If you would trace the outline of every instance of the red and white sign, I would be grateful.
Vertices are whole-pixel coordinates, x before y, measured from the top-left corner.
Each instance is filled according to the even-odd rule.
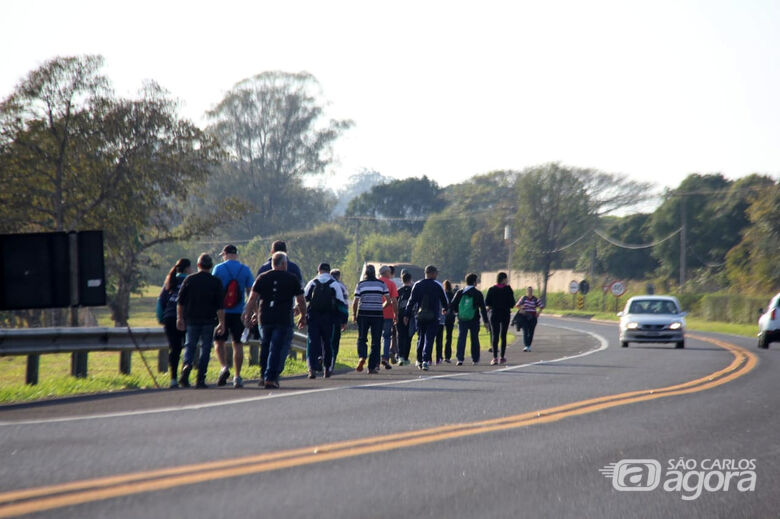
[[[626,288],[625,284],[621,281],[614,281],[610,286],[610,291],[616,298],[621,296],[626,293]]]

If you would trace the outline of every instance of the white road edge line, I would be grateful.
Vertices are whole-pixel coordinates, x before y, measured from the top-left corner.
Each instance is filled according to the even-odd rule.
[[[608,341],[601,335],[588,331],[557,325],[545,324],[544,326],[566,330],[589,335],[596,339],[601,344],[598,348],[577,354],[550,360],[544,360],[513,366],[481,372],[470,372],[444,375],[422,376],[417,378],[386,382],[322,388],[289,392],[271,393],[267,395],[176,407],[166,407],[134,411],[63,417],[59,418],[0,422],[0,427],[22,425],[46,424],[109,418],[118,418],[152,414],[176,412],[199,410],[208,408],[247,403],[279,398],[284,398],[324,392],[406,384],[441,379],[461,377],[476,374],[489,374],[515,370],[533,366],[559,362],[587,356],[608,349]]]

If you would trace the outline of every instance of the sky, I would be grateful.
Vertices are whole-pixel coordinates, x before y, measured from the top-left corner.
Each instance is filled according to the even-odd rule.
[[[335,143],[336,161],[330,169],[327,184],[337,189],[351,175],[366,169],[397,178],[426,175],[445,185],[498,169],[521,169],[553,161],[620,174],[661,187],[675,187],[687,174],[721,172],[731,179],[758,172],[778,177],[780,173],[780,4],[777,0],[532,1],[394,1],[170,1],[4,0],[0,9],[0,98],[5,98],[28,72],[57,55],[101,54],[117,94],[134,96],[145,80],[153,79],[182,101],[181,114],[205,126],[205,115],[236,82],[267,70],[308,71],[319,80],[328,117],[352,119],[355,126]]]

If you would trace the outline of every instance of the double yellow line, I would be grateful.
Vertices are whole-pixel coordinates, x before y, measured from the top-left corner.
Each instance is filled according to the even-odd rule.
[[[441,426],[406,432],[364,438],[224,460],[139,472],[0,493],[0,518],[10,517],[134,494],[161,490],[210,481],[259,473],[432,443],[457,438],[554,422],[568,417],[586,414],[614,407],[672,396],[704,391],[729,382],[751,371],[757,363],[756,355],[742,348],[719,340],[698,336],[694,338],[725,348],[735,356],[729,366],[701,378],[680,384],[656,389],[642,390],[595,398],[502,418]]]

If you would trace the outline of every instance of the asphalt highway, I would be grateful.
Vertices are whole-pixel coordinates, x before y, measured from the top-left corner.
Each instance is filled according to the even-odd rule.
[[[509,365],[492,368],[485,348],[480,366],[441,364],[425,374],[411,366],[375,374],[339,373],[330,379],[283,378],[281,390],[267,391],[249,382],[244,389],[168,390],[123,393],[0,407],[0,517],[278,517],[282,518],[453,517],[686,517],[761,518],[780,517],[780,413],[780,346],[758,351],[752,339],[695,332],[689,333],[684,351],[665,344],[618,346],[616,325],[543,316],[532,353],[524,353],[517,342],[508,349]]]

